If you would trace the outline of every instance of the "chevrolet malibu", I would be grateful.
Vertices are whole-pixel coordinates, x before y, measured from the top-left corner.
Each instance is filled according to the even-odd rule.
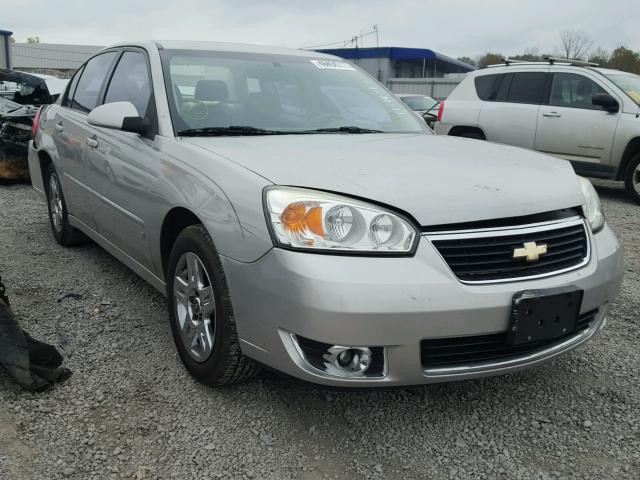
[[[35,122],[28,160],[34,187],[46,198],[52,234],[58,243],[69,247],[91,238],[168,297],[169,318],[178,354],[191,376],[208,385],[223,385],[250,378],[262,364],[311,382],[347,386],[388,386],[448,381],[512,372],[554,359],[591,339],[605,323],[607,311],[619,288],[624,267],[619,243],[605,221],[598,197],[590,183],[576,175],[568,162],[521,149],[464,139],[437,137],[401,101],[357,67],[335,57],[307,51],[221,43],[151,42],[116,45],[98,52],[79,69],[56,104],[42,108]]]

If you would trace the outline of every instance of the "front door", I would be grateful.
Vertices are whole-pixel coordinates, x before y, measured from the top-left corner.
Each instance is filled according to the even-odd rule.
[[[161,162],[161,157],[151,138],[134,133],[99,127],[89,126],[89,138],[91,142],[87,149],[87,155],[90,187],[94,195],[97,229],[100,234],[144,267],[151,267],[150,251],[147,236],[145,219],[161,199],[157,188]],[[104,103],[130,101],[149,125],[155,125],[155,111],[150,78],[146,56],[142,51],[128,50],[123,53],[116,66],[111,81],[106,90]]]
[[[536,150],[572,161],[577,170],[593,174],[606,173],[609,168],[612,146],[615,132],[620,114],[608,112],[592,104],[591,99],[596,93],[610,93],[594,80],[582,74],[561,72],[554,73],[550,93],[549,104],[541,106],[538,117],[535,145]]]

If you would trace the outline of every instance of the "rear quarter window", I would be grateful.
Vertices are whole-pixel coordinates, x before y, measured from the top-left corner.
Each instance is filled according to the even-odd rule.
[[[61,103],[62,106],[70,107],[73,96],[79,79],[83,70],[82,66],[75,74],[69,84],[66,91]]]
[[[507,95],[512,74],[492,74],[475,77],[474,81],[477,95],[481,100],[488,101],[504,101],[507,99]]]

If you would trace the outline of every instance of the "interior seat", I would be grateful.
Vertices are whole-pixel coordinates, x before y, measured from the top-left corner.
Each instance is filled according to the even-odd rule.
[[[194,92],[194,102],[187,101],[182,103],[181,114],[188,125],[192,128],[215,127],[224,127],[230,125],[231,115],[229,110],[228,101],[229,95],[228,88],[225,82],[218,80],[201,79],[197,82]]]

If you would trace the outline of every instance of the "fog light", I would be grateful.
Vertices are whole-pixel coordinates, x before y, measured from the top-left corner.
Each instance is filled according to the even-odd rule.
[[[365,374],[371,365],[372,354],[370,348],[364,347],[332,346],[327,351],[323,358],[326,370],[331,373],[343,376],[357,376]]]

